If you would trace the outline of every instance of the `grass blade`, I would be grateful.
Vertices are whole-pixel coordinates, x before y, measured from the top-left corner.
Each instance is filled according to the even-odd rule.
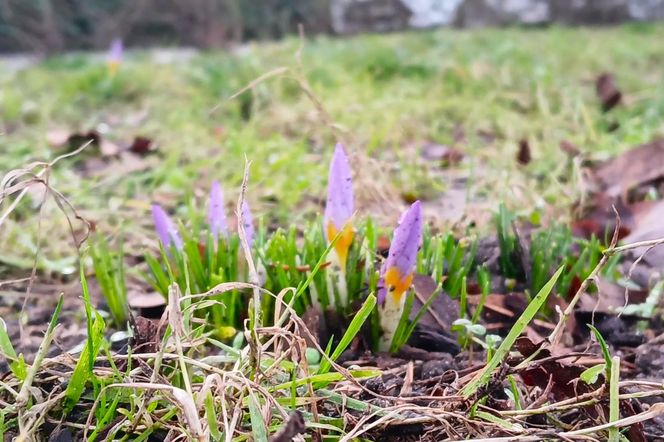
[[[7,331],[6,323],[0,317],[0,352],[2,352],[2,356],[8,359],[9,365],[12,372],[19,380],[24,380],[26,376],[26,365],[22,358],[18,357],[12,344]]]
[[[42,362],[47,352],[53,338],[53,334],[59,318],[62,309],[64,294],[61,293],[57,304],[50,322],[43,340],[38,350],[33,363],[30,368],[18,394],[15,403],[17,408],[22,408],[28,403],[30,396],[30,391],[34,378],[41,367]]]
[[[547,283],[542,288],[529,304],[525,310],[516,322],[489,362],[483,370],[469,383],[461,390],[462,395],[467,398],[476,393],[478,389],[489,381],[492,373],[508,354],[514,343],[539,310],[546,300],[563,270],[564,266],[561,266]]]
[[[330,357],[332,361],[336,360],[350,344],[360,330],[362,326],[373,310],[376,304],[376,298],[374,294],[370,294],[364,303],[361,308],[353,318],[348,328],[344,334],[339,344],[335,349],[333,353]],[[320,374],[326,373],[331,367],[331,363],[327,358],[321,361],[319,369],[317,373]]]
[[[613,356],[612,361],[610,374],[609,397],[610,402],[609,417],[609,422],[614,422],[620,420],[619,403],[619,388],[620,358],[617,356]],[[609,442],[619,442],[621,439],[621,435],[619,430],[616,426],[609,429]]]

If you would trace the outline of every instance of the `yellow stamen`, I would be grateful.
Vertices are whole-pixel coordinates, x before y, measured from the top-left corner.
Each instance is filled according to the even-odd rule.
[[[354,235],[351,223],[347,223],[342,230],[340,236],[334,246],[337,256],[338,256],[342,271],[346,271],[346,265],[348,254]],[[335,238],[338,232],[334,224],[330,221],[327,226],[327,235],[330,241]]]
[[[385,283],[388,290],[392,296],[395,304],[398,304],[401,300],[402,295],[410,288],[413,278],[413,272],[403,277],[399,268],[395,267],[390,267],[385,274]]]
[[[108,68],[111,75],[115,75],[117,72],[119,68],[119,65],[120,63],[116,61],[112,61],[108,62]]]

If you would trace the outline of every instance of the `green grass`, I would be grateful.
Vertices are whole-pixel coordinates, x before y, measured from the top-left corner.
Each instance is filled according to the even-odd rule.
[[[452,216],[439,200],[457,181],[464,180],[468,215],[453,231],[465,234],[493,230],[492,215],[502,202],[511,215],[546,225],[564,221],[580,193],[574,167],[557,145],[566,139],[596,158],[603,158],[664,133],[663,25],[642,25],[610,29],[486,30],[469,33],[448,30],[331,40],[322,36],[306,42],[299,65],[297,39],[245,47],[235,53],[203,53],[175,64],[155,65],[149,52],[132,52],[115,77],[110,77],[102,61],[84,54],[53,58],[20,72],[0,69],[0,162],[7,171],[37,159],[51,160],[60,154],[47,145],[48,132],[60,126],[76,130],[105,129],[107,138],[122,144],[141,134],[153,138],[159,148],[144,170],[128,174],[123,166],[101,173],[80,173],[86,162],[96,156],[92,149],[57,164],[48,179],[111,243],[101,243],[95,271],[103,289],[119,301],[113,306],[115,321],[121,323],[126,286],[112,251],[122,251],[128,260],[144,254],[153,257],[154,285],[170,297],[165,335],[156,353],[111,357],[102,318],[92,305],[82,272],[88,342],[55,391],[52,380],[38,375],[43,370],[63,370],[60,360],[45,358],[62,305],[61,297],[36,358],[28,365],[14,349],[0,323],[0,349],[8,358],[14,375],[3,382],[3,395],[17,403],[0,414],[0,431],[31,432],[31,408],[51,390],[60,395],[41,403],[50,419],[76,419],[82,408],[88,409],[91,437],[133,437],[142,441],[176,421],[183,436],[199,436],[202,430],[217,438],[267,440],[296,408],[305,414],[308,427],[324,430],[324,436],[351,432],[343,413],[354,410],[403,421],[406,416],[335,390],[320,389],[345,377],[368,378],[379,373],[361,368],[343,372],[333,361],[350,345],[374,309],[375,299],[370,294],[336,346],[309,348],[299,334],[304,327],[289,305],[282,305],[278,328],[258,322],[249,310],[248,329],[231,345],[219,341],[207,322],[210,305],[225,293],[195,300],[187,293],[204,291],[221,280],[235,281],[237,244],[228,245],[233,252],[201,255],[195,235],[205,213],[201,203],[213,178],[222,181],[230,209],[237,197],[246,156],[253,161],[247,197],[260,223],[256,261],[266,267],[268,286],[259,292],[273,314],[277,290],[289,285],[300,294],[313,287],[323,294],[323,273],[298,274],[296,265],[320,266],[325,245],[317,228],[278,230],[315,224],[322,205],[327,168],[335,141],[344,141],[352,155],[359,219],[370,220],[362,232],[372,256],[382,227],[394,226],[402,196],[422,198],[426,216],[436,220],[421,250],[417,267],[442,282],[446,293],[466,304],[467,277],[480,279],[482,305],[491,291],[489,270],[474,268],[475,241],[447,234],[433,235]],[[0,228],[0,273],[31,267],[37,249],[39,270],[75,276],[79,265],[62,209],[51,200],[36,217],[41,194],[32,191]],[[488,363],[460,392],[467,398],[482,390],[511,351],[517,337],[540,310],[554,285],[569,287],[571,274],[585,277],[597,258],[595,242],[576,260],[560,262],[569,247],[569,232],[550,230],[537,237],[529,259],[533,262],[532,301],[500,345],[483,332]],[[169,265],[163,250],[161,260],[149,210],[152,199],[173,210],[189,234],[187,258]],[[464,162],[448,171],[422,158],[419,149],[425,142],[452,144],[459,126],[466,138],[455,146],[467,154]],[[593,78],[602,71],[613,71],[628,104],[604,116],[594,96]],[[619,420],[618,363],[604,363],[611,390],[609,424]],[[477,408],[467,410],[491,424],[519,433],[518,423]],[[516,165],[516,144],[522,137],[530,141],[534,161],[526,167]],[[270,76],[233,100],[226,99],[252,81],[283,66],[286,74]],[[503,216],[503,249],[509,253],[515,244]],[[463,324],[469,341],[480,316],[479,310]],[[206,345],[220,348],[216,361],[200,353]],[[223,288],[230,296],[248,287],[231,283]],[[551,238],[560,238],[560,249],[544,250]],[[356,243],[353,257],[358,263],[364,256]],[[174,269],[180,277],[180,288],[172,284]],[[512,396],[519,401],[521,391],[512,384]],[[607,130],[615,119],[621,123],[619,130]],[[404,337],[413,325],[404,320]],[[77,241],[83,235],[75,222]]]
[[[437,201],[458,177],[466,179],[466,195],[479,209],[495,208],[500,200],[520,216],[537,216],[544,221],[568,215],[568,204],[578,196],[573,168],[557,145],[567,139],[594,157],[605,157],[664,133],[664,68],[663,25],[641,25],[608,29],[488,30],[468,32],[446,30],[340,39],[317,37],[305,42],[300,72],[295,54],[300,43],[295,37],[281,42],[246,46],[234,53],[206,52],[174,64],[156,65],[147,51],[130,52],[117,77],[109,78],[103,61],[82,54],[53,58],[19,72],[2,70],[0,161],[6,171],[36,159],[53,159],[57,154],[46,143],[48,132],[57,127],[86,130],[106,124],[109,139],[128,143],[136,134],[152,137],[159,146],[158,158],[145,171],[84,177],[74,168],[75,158],[58,165],[50,183],[67,196],[88,218],[117,230],[132,223],[125,236],[129,243],[144,235],[151,199],[165,200],[183,214],[190,189],[206,188],[213,177],[220,180],[230,193],[240,185],[245,155],[253,161],[248,199],[266,225],[300,223],[319,211],[329,157],[338,138],[347,143],[352,153],[374,157],[378,162],[363,171],[362,213],[379,212],[383,201],[376,201],[373,186],[378,186],[397,203],[399,194],[413,194],[425,200],[425,213],[444,219],[449,215]],[[1,234],[3,263],[28,268],[37,245],[37,221],[26,203],[17,212],[30,220],[8,219]],[[64,217],[45,217],[41,226],[51,233],[39,262],[43,269],[76,274]],[[437,164],[423,160],[415,147],[427,141],[449,144],[458,125],[467,137],[458,147],[469,155],[455,173],[442,172]],[[593,80],[600,71],[612,71],[629,104],[603,116],[595,99]],[[289,74],[269,78],[233,100],[226,99],[259,76],[283,66],[290,68]],[[335,127],[331,127],[292,77],[303,75]],[[534,162],[519,168],[514,161],[518,139],[529,139]],[[477,131],[491,132],[495,139],[489,145]],[[622,122],[618,130],[608,133],[607,128],[614,119]],[[43,214],[56,214],[57,207],[50,203]],[[484,216],[469,219],[488,225]]]

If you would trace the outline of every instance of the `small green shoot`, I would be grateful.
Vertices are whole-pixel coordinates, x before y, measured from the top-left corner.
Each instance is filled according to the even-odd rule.
[[[2,356],[8,360],[11,371],[18,379],[22,381],[25,379],[27,372],[27,366],[22,355],[18,356],[17,355],[8,335],[6,324],[2,318],[0,318],[0,351],[2,352]]]
[[[124,264],[123,250],[121,245],[119,253],[115,254],[111,251],[105,238],[99,233],[94,237],[90,250],[90,254],[92,258],[95,275],[114,321],[117,325],[121,326],[126,323],[128,314],[127,291],[125,283]]]
[[[596,383],[598,379],[600,374],[606,373],[606,363],[601,363],[588,368],[580,374],[580,379],[588,385],[592,385]]]

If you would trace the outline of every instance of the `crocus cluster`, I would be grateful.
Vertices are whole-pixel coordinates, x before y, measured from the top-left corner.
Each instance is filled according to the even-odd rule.
[[[224,200],[222,190],[220,185],[216,180],[212,184],[209,195],[207,220],[210,232],[216,243],[220,236],[228,238],[228,227],[226,217],[224,210]],[[167,251],[173,246],[176,250],[181,251],[183,247],[183,241],[174,223],[163,209],[157,204],[152,204],[152,213],[155,229],[163,246]],[[254,231],[252,214],[246,201],[244,201],[242,208],[242,217],[244,221],[244,227],[250,248],[253,243]]]
[[[422,238],[422,214],[420,201],[415,201],[403,215],[394,233],[388,256],[381,270],[381,278],[377,300],[378,302],[382,332],[380,346],[382,350],[389,350],[395,332],[404,310],[405,295],[412,283],[417,259],[417,254]]]
[[[109,49],[107,61],[109,70],[112,75],[116,73],[122,61],[124,52],[123,43],[121,39],[117,38],[113,40]]]

